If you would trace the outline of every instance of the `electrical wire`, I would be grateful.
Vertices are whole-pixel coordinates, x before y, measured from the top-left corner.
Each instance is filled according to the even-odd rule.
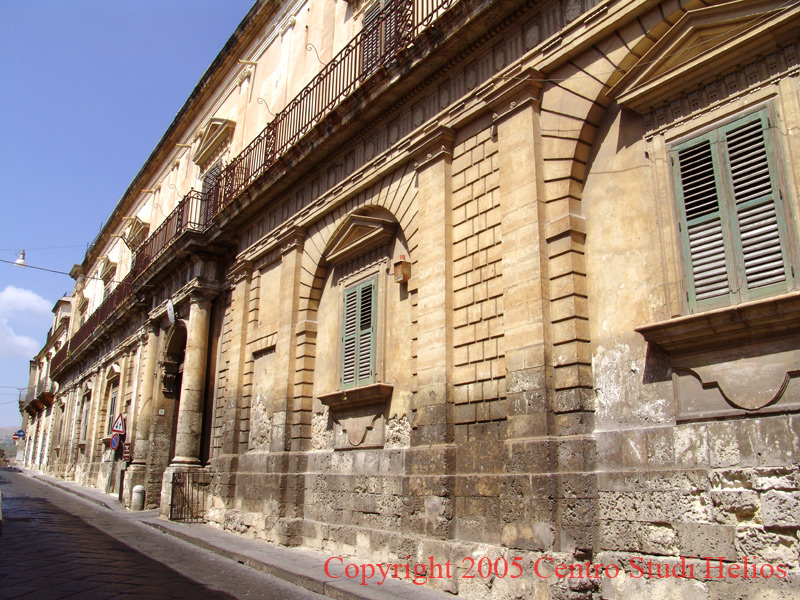
[[[29,265],[18,265],[13,261],[2,259],[0,259],[0,262],[27,269],[32,269],[66,275],[71,276],[69,272],[68,272]],[[106,281],[100,277],[90,276],[85,276],[84,279],[89,280]],[[139,288],[152,287],[152,286],[144,284],[140,284]],[[119,281],[107,282],[117,284],[122,283]]]

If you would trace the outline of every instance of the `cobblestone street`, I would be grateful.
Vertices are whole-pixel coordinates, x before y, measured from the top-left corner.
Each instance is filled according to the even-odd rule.
[[[71,599],[92,600],[140,598],[157,599],[291,598],[313,600],[320,596],[191,546],[102,507],[94,505],[34,480],[23,474],[0,470],[0,483],[2,487],[4,528],[0,544],[0,595],[1,599],[50,600]],[[127,542],[135,544],[137,549],[130,547]]]

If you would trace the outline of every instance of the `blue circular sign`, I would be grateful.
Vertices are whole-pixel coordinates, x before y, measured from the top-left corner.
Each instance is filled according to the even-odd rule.
[[[119,445],[119,435],[115,433],[111,438],[110,445],[113,450],[117,449]]]

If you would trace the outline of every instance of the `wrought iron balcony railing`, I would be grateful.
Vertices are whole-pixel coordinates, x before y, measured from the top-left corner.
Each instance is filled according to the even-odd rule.
[[[458,0],[390,0],[379,14],[364,27],[265,128],[262,132],[225,167],[211,190],[204,195],[194,190],[190,191],[136,251],[128,274],[52,359],[51,370],[56,371],[72,352],[77,351],[97,330],[137,289],[137,279],[161,254],[187,231],[205,232],[216,216],[250,185],[270,168],[318,123],[329,114],[384,65],[389,63]]]

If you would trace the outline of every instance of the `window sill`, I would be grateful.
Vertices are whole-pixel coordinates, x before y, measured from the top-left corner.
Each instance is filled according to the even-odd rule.
[[[648,342],[656,344],[665,350],[669,355],[674,356],[714,349],[754,343],[800,333],[800,292],[795,292],[779,296],[681,317],[635,328]]]
[[[391,398],[393,386],[385,383],[377,383],[366,386],[333,392],[319,396],[319,400],[325,405],[333,410],[340,409],[348,409],[355,408],[383,403]]]

